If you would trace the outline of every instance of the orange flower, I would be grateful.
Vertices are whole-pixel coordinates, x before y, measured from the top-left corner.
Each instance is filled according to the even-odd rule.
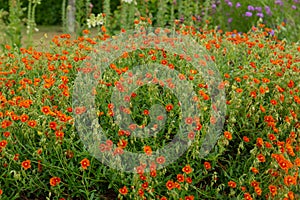
[[[53,177],[51,178],[50,179],[50,184],[51,186],[55,186],[59,184],[61,181],[62,180],[58,177]]]
[[[152,150],[150,146],[144,146],[144,151],[146,154],[147,155],[151,155],[152,154]]]
[[[296,185],[297,184],[296,179],[295,177],[289,175],[285,177],[284,176],[284,181],[285,185],[289,186],[292,185]]]
[[[255,174],[259,173],[259,170],[257,168],[253,167],[252,166],[251,171]]]
[[[250,140],[247,136],[243,136],[243,141],[245,142],[249,142]]]
[[[50,122],[49,125],[52,130],[55,130],[57,125],[56,122]]]
[[[259,186],[259,182],[258,182],[254,180],[254,181],[251,182],[251,186],[254,187],[258,187]]]
[[[257,195],[260,196],[261,196],[262,192],[262,191],[260,187],[256,187],[254,188]]]
[[[177,174],[177,180],[180,182],[184,182],[184,175],[182,174]]]
[[[82,31],[84,35],[85,34],[89,34],[90,32],[90,31],[86,29]]]
[[[187,183],[191,184],[192,182],[192,178],[191,177],[187,177],[186,180]]]
[[[0,140],[0,149],[3,148],[5,148],[8,143],[6,140],[2,140],[1,142]]]
[[[30,120],[26,123],[31,127],[34,128],[37,124],[38,123],[34,120]]]
[[[296,166],[300,167],[300,158],[296,158],[294,162]]]
[[[294,193],[291,191],[289,191],[288,194],[288,196],[290,200],[294,200],[295,198]]]
[[[90,161],[86,158],[85,158],[80,162],[83,169],[86,170],[89,165],[90,167]]]
[[[232,136],[230,132],[226,131],[224,133],[225,138],[229,140],[232,140]]]
[[[208,162],[204,162],[204,166],[206,170],[212,169],[211,168],[211,164]]]
[[[262,147],[264,143],[263,139],[261,138],[257,138],[256,143],[256,144],[258,147]]]
[[[185,200],[194,200],[194,196],[192,195],[188,196],[187,197],[186,195]]]
[[[257,156],[257,158],[259,161],[260,162],[265,162],[266,161],[264,155],[260,154]]]
[[[244,89],[238,88],[236,90],[237,93],[241,93],[243,90]]]
[[[117,145],[119,145],[117,146],[123,149],[126,148],[126,147],[128,143],[126,140],[122,139],[120,139]]]
[[[41,109],[41,110],[44,114],[48,115],[51,111],[49,106],[43,106]]]
[[[167,104],[166,106],[166,110],[169,112],[173,109],[173,105],[171,104]]]
[[[229,181],[228,184],[228,186],[232,188],[236,188],[236,183],[233,181]]]
[[[22,167],[26,170],[30,168],[31,168],[31,164],[30,166],[31,162],[30,160],[26,160],[24,161],[23,161],[21,165],[22,165]]]
[[[128,190],[126,186],[124,186],[124,187],[119,189],[119,193],[123,195],[126,195],[128,192]]]
[[[269,187],[268,187],[270,191],[272,196],[275,196],[277,193],[277,187],[273,185],[269,185]]]
[[[190,165],[187,165],[181,170],[187,174],[190,174],[192,171],[192,167],[191,169]]]
[[[268,137],[271,141],[276,140],[276,136],[273,134],[268,134]]]
[[[20,119],[22,122],[26,122],[29,118],[28,115],[24,114],[23,113],[20,117]]]
[[[252,196],[248,193],[245,193],[244,195],[244,199],[247,200],[252,200]]]
[[[172,180],[168,180],[166,184],[166,186],[168,190],[172,190],[175,186],[175,184]]]
[[[264,112],[266,111],[264,107],[261,105],[260,104],[260,109],[263,113]]]
[[[261,86],[260,86],[259,90],[261,94],[264,94],[266,92],[264,88]]]
[[[277,101],[273,99],[269,101],[271,102],[270,103],[273,105],[277,105]]]

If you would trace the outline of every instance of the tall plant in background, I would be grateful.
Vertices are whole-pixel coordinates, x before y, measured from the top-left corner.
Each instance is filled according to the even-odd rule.
[[[111,11],[110,4],[110,0],[104,0],[103,7],[103,11],[106,18],[106,24],[110,25],[111,23]]]
[[[36,28],[35,18],[35,14],[36,6],[40,4],[41,4],[41,0],[29,0],[28,6],[27,17],[27,29],[28,41],[27,41],[29,45],[32,45],[32,35],[34,30],[38,31],[37,26]]]
[[[121,27],[127,30],[127,29],[131,29],[133,26],[132,22],[134,21],[137,4],[137,2],[132,0],[122,0],[121,2],[121,6],[120,17]]]
[[[77,26],[76,29],[77,34],[81,34],[83,29],[87,28],[86,27],[86,24],[88,17],[91,12],[90,9],[91,9],[91,5],[90,0],[76,0],[76,22]]]
[[[63,32],[66,32],[67,30],[67,25],[66,10],[66,0],[63,0],[62,3],[62,26]]]
[[[156,16],[157,20],[157,24],[160,28],[161,27],[165,26],[168,20],[167,18],[166,20],[166,17],[168,9],[168,4],[167,6],[168,1],[164,0],[158,0],[158,5],[157,18]]]
[[[0,30],[4,30],[6,29],[6,25],[3,19],[7,14],[8,16],[8,12],[3,10],[2,8],[0,11]],[[5,36],[6,36],[4,31],[1,31],[0,34],[0,41],[4,41],[5,43]],[[4,44],[0,44],[3,49]]]
[[[21,45],[22,35],[21,31],[23,27],[23,23],[21,18],[23,14],[24,9],[21,7],[21,3],[20,0],[10,0],[9,3],[9,14],[8,19],[9,23],[5,30],[6,35],[10,40],[11,45],[15,45],[18,47],[22,46]]]

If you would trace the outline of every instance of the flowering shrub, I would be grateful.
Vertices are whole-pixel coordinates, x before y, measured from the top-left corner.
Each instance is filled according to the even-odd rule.
[[[256,1],[248,1],[226,0],[222,0],[215,3],[213,3],[211,7],[214,18],[220,20],[213,20],[215,25],[220,25],[221,29],[226,30],[237,30],[243,32],[247,32],[260,19],[262,23],[263,23],[272,28],[276,28],[276,27],[281,21],[288,25],[286,29],[280,33],[279,37],[287,37],[292,40],[297,41],[299,40],[298,34],[294,34],[295,30],[299,30],[299,26],[296,20],[300,17],[299,12],[300,0],[278,0]]]
[[[109,102],[114,87],[121,91],[123,86],[118,83],[134,66],[149,63],[159,63],[167,69],[177,71],[179,79],[185,80],[191,83],[197,96],[193,98],[202,114],[197,118],[185,119],[186,125],[196,121],[196,130],[188,133],[188,138],[193,141],[191,147],[175,162],[162,169],[158,169],[166,160],[163,154],[150,164],[150,171],[145,172],[145,163],[136,166],[136,173],[127,173],[109,168],[90,155],[83,145],[75,129],[73,114],[80,115],[89,111],[86,106],[72,108],[73,87],[78,70],[87,74],[93,72],[93,66],[86,65],[91,52],[113,37],[107,34],[104,25],[101,29],[102,34],[93,39],[88,30],[84,30],[82,37],[72,38],[67,33],[54,37],[49,48],[39,52],[33,48],[14,49],[7,44],[0,60],[0,104],[1,108],[0,115],[1,128],[0,133],[0,195],[5,199],[47,198],[54,199],[117,199],[223,199],[227,198],[248,199],[299,199],[299,177],[298,170],[300,165],[299,114],[300,107],[299,82],[300,46],[278,40],[277,36],[281,29],[272,30],[261,24],[248,33],[226,32],[219,30],[196,29],[192,26],[178,26],[179,33],[189,35],[209,52],[223,79],[220,88],[225,88],[227,109],[225,124],[222,131],[222,135],[209,155],[204,158],[199,157],[200,147],[207,132],[208,125],[212,120],[208,111],[211,106],[215,109],[211,102],[212,97],[208,90],[209,86],[198,71],[188,63],[188,58],[160,49],[142,49],[124,53],[110,65],[93,92],[96,97],[97,113],[100,124],[109,139],[98,147],[101,152],[111,151],[115,155],[121,154],[126,150],[150,155],[158,149],[162,148],[172,139],[179,128],[179,123],[182,117],[181,103],[169,89],[163,88],[164,83],[145,85],[141,83],[139,88],[123,100],[131,103],[129,108],[123,108],[123,112],[131,115],[132,119],[141,127],[148,125],[154,119],[150,109],[153,104],[159,104],[164,108],[167,118],[157,135],[150,138],[140,138],[130,137],[130,132],[120,129],[114,119],[114,105]],[[164,120],[160,115],[157,120]],[[112,149],[114,143],[118,148]]]

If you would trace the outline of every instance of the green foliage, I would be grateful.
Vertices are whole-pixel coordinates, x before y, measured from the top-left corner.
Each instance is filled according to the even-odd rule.
[[[8,26],[4,30],[10,41],[11,46],[12,45],[15,45],[19,47],[21,47],[22,32],[21,34],[21,32],[24,26],[24,24],[22,18],[24,12],[24,8],[20,7],[22,6],[22,3],[19,1],[21,0],[10,0],[9,3],[9,9],[8,22]]]

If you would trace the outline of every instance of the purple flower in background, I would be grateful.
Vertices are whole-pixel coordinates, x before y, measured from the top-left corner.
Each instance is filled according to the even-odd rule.
[[[299,3],[299,0],[295,0],[292,2],[296,3]]]
[[[248,7],[249,12],[250,11],[254,11],[254,7],[250,5]]]
[[[215,9],[216,8],[216,4],[212,4],[212,8]]]
[[[239,8],[241,5],[238,1],[236,4],[236,8]]]
[[[228,23],[231,23],[232,22],[232,18],[228,18]]]
[[[182,15],[180,18],[181,23],[185,22],[184,21],[184,17]]]
[[[262,8],[260,7],[255,7],[255,10],[259,12],[262,12]]]
[[[276,0],[275,3],[276,4],[281,5],[279,6],[283,6],[283,2],[280,0]]]
[[[257,13],[256,15],[261,18],[263,18],[264,14],[263,16],[263,13]]]
[[[268,15],[272,15],[271,11],[269,6],[265,6],[265,10]]]
[[[274,30],[272,30],[268,33],[272,36],[274,36]]]
[[[292,5],[292,9],[296,10],[297,7],[294,5]]]
[[[245,16],[250,17],[252,16],[252,12],[247,12],[246,11]]]
[[[232,2],[229,1],[227,4],[228,4],[228,6],[232,7]]]

